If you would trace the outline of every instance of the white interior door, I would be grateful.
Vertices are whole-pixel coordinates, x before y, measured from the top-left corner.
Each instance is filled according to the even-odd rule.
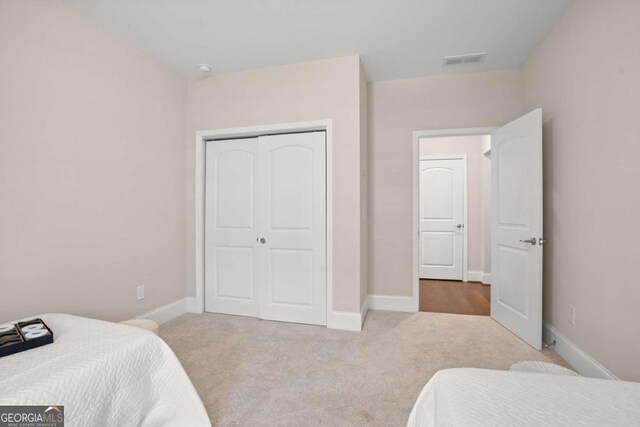
[[[258,161],[257,138],[236,140],[207,142],[206,147],[205,234],[205,310],[209,312],[253,316],[258,316],[258,256],[256,240],[258,233],[258,207],[257,202],[258,180]]]
[[[429,279],[463,280],[463,261],[464,241],[463,237],[464,199],[464,158],[454,158],[450,159],[421,159],[419,172],[420,210],[420,259],[419,270],[420,278]]]
[[[258,142],[259,156],[259,203],[261,211],[259,217],[260,242],[259,271],[259,316],[264,319],[326,325],[326,192],[325,169],[325,132],[313,132],[260,137]]]
[[[492,263],[491,316],[522,339],[538,350],[542,349],[542,273],[543,249],[541,242],[543,221],[542,158],[542,110],[537,109],[498,129],[492,133],[491,159],[492,163]]]

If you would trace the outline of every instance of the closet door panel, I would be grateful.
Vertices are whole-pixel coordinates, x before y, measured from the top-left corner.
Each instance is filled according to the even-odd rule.
[[[205,310],[211,312],[251,316],[258,316],[258,258],[256,237],[258,233],[258,207],[257,203],[258,181],[257,171],[258,167],[257,138],[248,139],[208,142],[206,147],[205,232]]]
[[[258,221],[260,237],[265,241],[259,245],[259,316],[264,319],[326,325],[326,191],[325,168],[325,132],[263,136],[258,141],[259,161],[259,201],[261,209]]]

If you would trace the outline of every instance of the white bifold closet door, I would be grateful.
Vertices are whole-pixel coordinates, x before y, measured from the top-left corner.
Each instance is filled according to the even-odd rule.
[[[258,222],[259,236],[266,241],[259,244],[259,318],[313,324],[326,324],[326,192],[325,169],[325,132],[265,136],[258,139],[259,174],[258,204],[259,208]]]
[[[258,317],[265,319],[324,325],[326,321],[326,191],[325,168],[325,132],[309,132],[232,140],[208,142],[206,151],[205,290],[206,311]]]
[[[205,218],[205,310],[211,312],[252,316],[258,316],[258,274],[257,261],[258,257],[256,239],[258,235],[257,214],[258,168],[257,138],[250,139],[207,142],[206,147]]]

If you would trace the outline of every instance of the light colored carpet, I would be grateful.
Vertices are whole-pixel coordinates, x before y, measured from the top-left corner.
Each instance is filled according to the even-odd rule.
[[[536,351],[488,317],[432,313],[406,313],[369,311],[361,333],[333,330],[322,327],[273,322],[242,317],[211,314],[184,315],[160,327],[160,335],[176,353],[205,404],[213,425],[261,426],[403,426],[420,391],[432,375],[440,369],[456,367],[476,367],[508,370],[512,363],[529,360],[545,361],[567,365],[552,351]]]

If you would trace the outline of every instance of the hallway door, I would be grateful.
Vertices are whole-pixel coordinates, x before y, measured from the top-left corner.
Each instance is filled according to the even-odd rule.
[[[461,157],[455,158],[437,158],[421,159],[419,173],[420,205],[419,209],[420,217],[420,263],[419,268],[420,278],[425,279],[463,280],[463,261],[464,241],[463,237],[464,217],[464,193],[465,159]]]

